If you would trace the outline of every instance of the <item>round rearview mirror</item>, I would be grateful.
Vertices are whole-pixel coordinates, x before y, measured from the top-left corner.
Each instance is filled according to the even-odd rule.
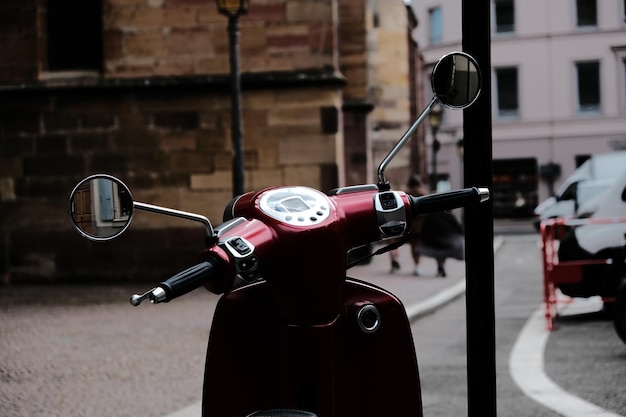
[[[443,56],[438,62],[433,69],[431,81],[433,92],[436,98],[443,106],[454,109],[463,109],[469,106],[478,98],[481,88],[481,74],[477,63],[474,58],[467,54],[462,52],[453,52]]]
[[[81,181],[71,192],[69,204],[69,214],[75,228],[80,234],[89,239],[99,241],[111,240],[124,232],[129,225],[133,214],[133,201],[129,188],[120,180],[107,174],[96,174]]]

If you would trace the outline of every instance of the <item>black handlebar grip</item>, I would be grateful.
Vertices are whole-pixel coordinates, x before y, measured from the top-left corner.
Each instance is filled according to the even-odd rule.
[[[158,287],[162,288],[166,294],[165,301],[169,301],[202,286],[206,283],[213,277],[220,277],[223,273],[223,265],[217,258],[209,258],[204,261],[185,270],[178,273],[165,281],[160,283]]]
[[[480,203],[489,199],[489,189],[473,187],[448,192],[432,194],[417,197],[413,196],[409,196],[413,213],[414,216],[425,213],[450,210],[469,205]]]

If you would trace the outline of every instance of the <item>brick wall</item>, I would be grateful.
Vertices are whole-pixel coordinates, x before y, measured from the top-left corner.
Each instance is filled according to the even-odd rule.
[[[3,281],[17,283],[43,279],[55,281],[91,275],[92,279],[158,279],[187,265],[203,244],[196,234],[201,227],[184,221],[138,212],[128,233],[113,243],[85,243],[71,227],[67,215],[67,197],[77,180],[95,172],[109,172],[128,184],[139,201],[200,213],[219,224],[225,204],[232,198],[229,79],[227,18],[218,14],[214,2],[203,0],[103,0],[103,67],[101,73],[50,73],[46,68],[45,0],[5,0],[0,6],[0,42],[4,58],[0,63],[0,271]],[[248,13],[239,20],[243,96],[245,187],[249,190],[284,184],[300,184],[324,190],[340,185],[374,180],[373,149],[390,150],[388,143],[374,143],[383,131],[403,129],[408,121],[402,57],[399,32],[405,33],[406,21],[391,1],[341,0],[252,0]],[[373,12],[396,16],[374,32]],[[388,85],[393,84],[393,91],[372,94]],[[375,127],[369,113],[378,106]],[[103,261],[115,258],[114,266]]]
[[[369,22],[367,33],[367,46],[368,96],[373,105],[370,121],[372,128],[371,136],[373,160],[376,164],[383,159],[412,123],[410,109],[409,56],[407,28],[408,24],[408,16],[404,2],[389,0],[377,0],[371,4],[373,17]],[[409,165],[410,148],[415,143],[409,142],[400,152],[386,171],[386,177],[395,189],[405,189],[410,170]]]
[[[215,3],[192,0],[104,0],[104,71],[101,78],[45,74],[45,57],[36,53],[20,62],[18,50],[11,49],[12,63],[0,65],[0,273],[5,282],[19,283],[43,280],[72,280],[89,275],[91,280],[143,279],[153,282],[187,266],[203,245],[201,225],[138,211],[128,233],[113,243],[85,243],[71,227],[67,213],[69,192],[82,177],[99,171],[116,175],[131,187],[135,200],[203,214],[219,225],[225,204],[232,198],[229,76],[226,18],[217,14]],[[337,75],[336,1],[325,0],[301,2],[256,0],[241,21],[245,186],[249,190],[284,184],[299,184],[327,190],[338,185],[338,171],[342,169],[341,91],[344,80]],[[40,43],[46,40],[22,28],[37,27],[36,16],[45,2],[28,0],[4,2],[1,9],[23,17],[21,25],[2,39],[14,38],[16,47],[33,37]]]
[[[38,68],[37,55],[38,47],[37,24],[37,10],[35,0],[3,0],[0,4],[0,49],[2,53],[2,59],[0,59],[0,84],[17,83],[36,78]]]
[[[81,244],[69,247],[76,239],[65,239],[50,245],[33,244],[29,251],[26,241],[52,242],[50,235],[66,236],[70,228],[67,213],[67,201],[70,191],[80,178],[96,172],[106,172],[120,177],[131,189],[135,200],[203,214],[219,225],[225,204],[232,198],[230,123],[227,95],[214,92],[207,86],[203,89],[166,88],[158,87],[137,91],[130,89],[115,91],[104,89],[85,91],[81,89],[23,91],[8,93],[0,104],[0,196],[5,255],[17,273],[28,270],[31,275],[40,267],[50,273],[59,258],[80,249]],[[302,88],[295,89],[257,90],[246,91],[243,99],[246,184],[248,190],[283,184],[300,184],[322,189],[338,185],[324,183],[321,170],[328,164],[336,166],[336,134],[322,132],[321,108],[339,105],[335,87]],[[200,227],[180,220],[138,212],[133,219],[133,229],[162,229],[166,234],[169,227]],[[202,248],[202,240],[188,241],[191,254]]]
[[[367,20],[371,12],[367,6],[365,0],[343,0],[339,2],[339,11],[340,25],[339,29],[340,37],[341,70],[349,82],[344,90],[344,98],[346,102],[357,102],[362,103],[368,101],[367,56]]]
[[[344,92],[344,109],[346,122],[352,125],[345,131],[346,151],[345,157],[346,179],[350,185],[377,180],[375,172],[378,165],[412,123],[410,103],[412,85],[409,80],[408,14],[404,3],[392,0],[346,0],[340,2],[340,50],[341,56],[340,67],[348,82]],[[419,136],[410,141],[401,151],[385,173],[393,188],[404,189],[407,179],[411,172],[422,172],[424,160],[417,158],[410,159],[412,147],[415,151],[419,143],[423,143],[424,137],[420,130]],[[417,166],[410,166],[412,161]]]
[[[219,14],[214,1],[173,0],[136,1],[131,0],[106,0],[107,11],[105,18],[105,69],[107,77],[129,77],[159,75],[178,75],[228,73],[228,53],[227,18]],[[335,1],[327,0],[285,0],[281,1],[251,0],[248,13],[240,18],[241,71],[248,72],[287,71],[337,66],[337,41],[334,11]]]

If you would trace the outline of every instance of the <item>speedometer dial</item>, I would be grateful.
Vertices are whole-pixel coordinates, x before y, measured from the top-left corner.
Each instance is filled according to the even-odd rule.
[[[310,188],[297,186],[299,187],[288,187],[272,189],[267,191],[261,195],[260,204],[261,211],[271,217],[285,223],[296,226],[309,226],[323,222],[330,214],[331,204],[328,198],[322,193],[316,190]]]

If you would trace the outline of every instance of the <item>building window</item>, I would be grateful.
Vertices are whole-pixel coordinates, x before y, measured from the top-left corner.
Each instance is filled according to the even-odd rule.
[[[436,7],[428,10],[429,15],[430,42],[432,44],[440,43],[443,37],[442,34],[442,16],[440,7]]]
[[[578,94],[578,111],[582,113],[595,112],[600,112],[600,65],[598,61],[593,61],[591,62],[582,62],[576,63],[576,83]]]
[[[505,67],[495,69],[496,96],[497,110],[497,116],[503,118],[519,116],[519,105],[518,82],[518,69],[515,67]]]
[[[493,159],[493,170],[492,199],[493,204],[494,216],[500,218],[504,217],[509,218],[513,217],[528,218],[534,215],[533,211],[538,203],[538,177],[539,167],[536,158],[514,158],[510,159]]]
[[[47,10],[46,18],[47,42],[47,71],[75,71],[79,70],[96,71],[101,71],[103,63],[102,34],[103,29],[102,22],[102,9],[101,0],[47,0],[46,4]]]
[[[616,71],[618,75],[616,86],[615,86],[619,92],[619,111],[622,113],[626,113],[626,47],[622,46],[618,47],[611,47],[612,50],[615,55],[617,63]]]
[[[515,15],[514,0],[495,0],[494,3],[495,29],[495,33],[510,33],[514,32],[515,28]]]
[[[596,0],[576,0],[576,23],[578,27],[597,27],[597,9]]]
[[[372,24],[374,28],[376,28],[380,27],[380,16],[378,12],[377,11],[373,13],[372,20]]]

